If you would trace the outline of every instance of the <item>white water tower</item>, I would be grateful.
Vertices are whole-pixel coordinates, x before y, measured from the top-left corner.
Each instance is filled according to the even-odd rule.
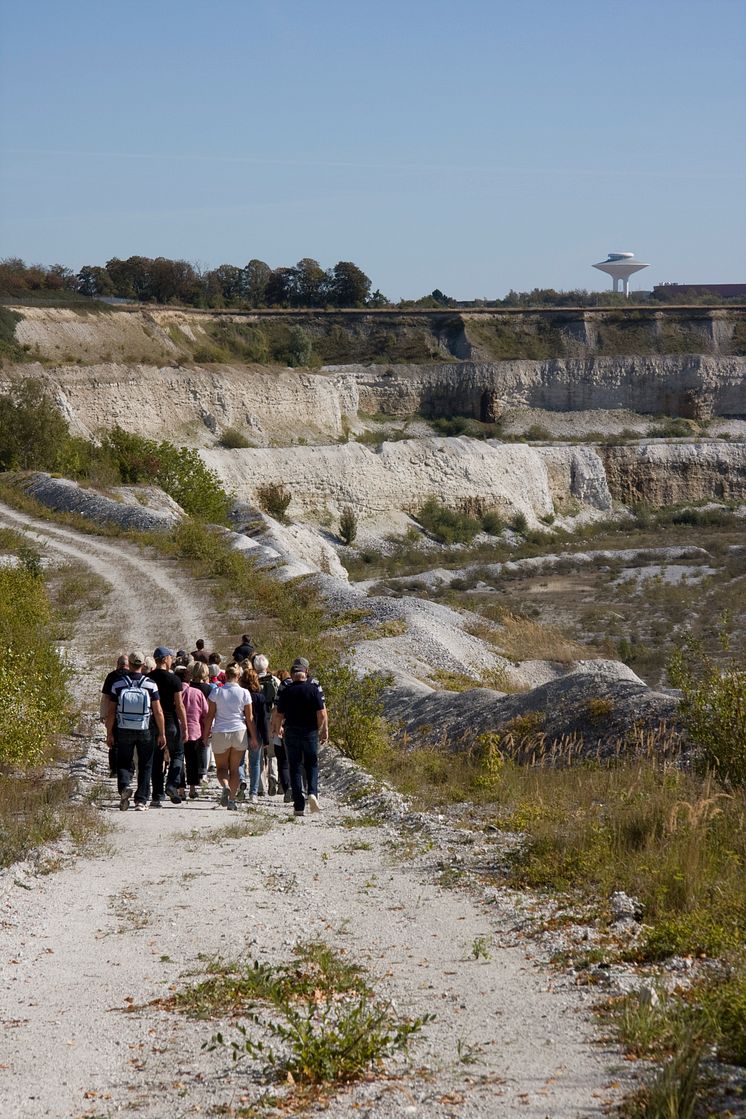
[[[650,266],[635,259],[635,254],[628,252],[610,252],[606,261],[592,265],[593,267],[605,272],[613,277],[613,292],[619,292],[619,285],[622,280],[625,297],[629,297],[629,278],[633,273]]]

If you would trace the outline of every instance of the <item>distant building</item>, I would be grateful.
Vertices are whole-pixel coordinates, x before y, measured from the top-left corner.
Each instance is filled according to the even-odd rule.
[[[656,296],[661,295],[665,296],[707,293],[724,298],[746,298],[746,284],[702,284],[698,283],[692,284],[665,283],[654,287],[653,291]]]
[[[609,274],[613,279],[613,292],[620,292],[619,283],[623,284],[624,296],[629,297],[629,279],[632,274],[649,266],[648,264],[635,260],[635,253],[625,252],[609,252],[607,260],[593,265],[593,267]]]

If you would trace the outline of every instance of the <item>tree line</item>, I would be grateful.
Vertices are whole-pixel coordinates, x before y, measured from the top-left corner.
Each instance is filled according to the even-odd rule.
[[[126,259],[113,258],[104,265],[84,265],[77,274],[61,265],[26,265],[21,259],[11,258],[0,261],[0,292],[19,295],[29,292],[74,293],[91,298],[114,297],[137,302],[162,304],[175,303],[207,308],[326,307],[348,308],[389,305],[380,291],[373,292],[370,278],[354,262],[342,261],[324,270],[316,260],[305,257],[294,266],[272,268],[262,260],[252,259],[243,267],[227,264],[206,271],[187,261],[133,256]]]

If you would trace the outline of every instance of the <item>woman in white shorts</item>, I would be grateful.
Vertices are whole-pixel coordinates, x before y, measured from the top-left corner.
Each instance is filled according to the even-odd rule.
[[[226,670],[226,681],[223,687],[216,690],[210,700],[206,726],[206,736],[212,732],[212,748],[215,759],[218,780],[222,787],[221,804],[231,810],[237,810],[236,797],[240,782],[239,767],[242,763],[249,742],[255,750],[258,746],[252,712],[252,702],[249,692],[237,684],[242,669],[231,664]]]

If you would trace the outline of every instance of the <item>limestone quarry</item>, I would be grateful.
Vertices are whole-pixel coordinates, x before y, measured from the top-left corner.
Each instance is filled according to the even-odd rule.
[[[94,440],[115,424],[135,434],[196,448],[236,501],[233,542],[282,579],[313,576],[330,612],[367,611],[367,632],[349,631],[357,667],[391,675],[390,712],[405,728],[435,727],[455,744],[470,719],[475,733],[503,724],[532,709],[563,711],[552,733],[590,732],[581,715],[588,694],[615,693],[615,726],[597,725],[589,737],[596,742],[630,724],[675,718],[675,700],[646,686],[665,683],[665,673],[635,654],[650,647],[645,618],[676,630],[671,604],[643,611],[604,575],[622,562],[605,557],[627,554],[633,574],[657,561],[663,580],[683,551],[701,543],[671,528],[625,553],[625,532],[637,526],[632,511],[715,506],[730,518],[726,538],[694,555],[684,582],[727,598],[728,579],[741,579],[737,557],[746,499],[746,312],[743,308],[517,312],[298,312],[228,313],[125,307],[89,310],[17,306],[15,339],[27,360],[2,368],[2,379],[36,376],[48,383],[73,432]],[[30,485],[37,500],[99,520],[166,528],[179,513],[146,493],[93,492],[42,477]],[[418,521],[418,512],[430,498],[453,511],[495,515],[501,527],[467,544],[444,545]],[[495,601],[519,616],[527,610],[536,621],[532,640],[513,641]],[[535,552],[556,556],[545,589],[526,567],[527,533]],[[284,517],[271,516],[261,496],[274,484],[291,495]],[[344,547],[337,529],[344,509],[354,510],[358,537]],[[572,538],[595,524],[608,526],[607,537],[581,549]],[[463,696],[455,724],[449,689],[457,679],[478,689]],[[224,447],[226,432],[239,435],[239,448]],[[446,577],[427,582],[426,573],[441,566]],[[605,586],[603,602],[593,608],[600,580]],[[565,652],[555,637],[558,625],[567,639]],[[649,581],[641,580],[637,594],[649,594]],[[623,664],[617,650],[632,648]],[[601,611],[614,598],[619,609]]]

